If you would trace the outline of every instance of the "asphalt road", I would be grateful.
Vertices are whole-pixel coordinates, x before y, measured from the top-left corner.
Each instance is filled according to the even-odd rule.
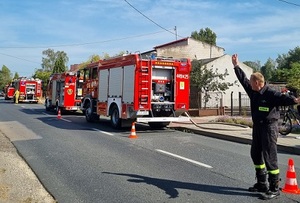
[[[254,170],[249,154],[250,147],[245,145],[167,129],[161,130],[151,130],[148,126],[140,125],[136,126],[137,139],[129,139],[130,129],[118,131],[111,129],[107,119],[102,119],[97,123],[87,123],[82,115],[74,114],[62,115],[62,119],[57,119],[57,115],[45,111],[43,105],[33,104],[20,104],[16,105],[0,99],[0,126],[7,134],[21,154],[47,189],[55,198],[59,202],[110,202],[208,202],[262,202],[257,198],[261,195],[247,192],[247,188],[255,182]],[[295,164],[296,172],[299,173],[300,156],[280,153],[279,158],[282,179],[284,178],[288,159],[293,157]],[[300,196],[281,193],[281,197],[273,202],[300,202]],[[282,188],[285,182],[280,182]]]

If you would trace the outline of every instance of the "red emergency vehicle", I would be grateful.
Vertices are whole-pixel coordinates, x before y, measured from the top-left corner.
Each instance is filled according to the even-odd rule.
[[[97,115],[97,111],[98,85],[98,69],[100,65],[99,62],[94,62],[89,64],[83,69],[84,81],[82,87],[82,96],[83,94],[82,101],[85,104],[81,103],[81,107],[82,113],[86,115],[86,121],[91,122],[99,119],[99,115]]]
[[[172,121],[185,120],[188,118],[179,117],[181,114],[189,109],[190,83],[190,79],[191,63],[189,59],[181,59],[181,60],[166,58],[142,59],[139,54],[129,54],[131,55],[122,56],[100,61],[96,63],[89,64],[84,70],[90,72],[86,76],[83,88],[84,97],[81,106],[87,121],[92,121],[99,118],[99,116],[110,116],[111,124],[115,129],[130,124],[134,121],[148,123],[150,127],[159,128],[167,126]]]
[[[23,102],[38,103],[42,96],[42,80],[38,79],[24,77],[20,77],[20,78],[14,80],[13,82],[15,90],[19,90],[19,102]]]
[[[54,109],[58,112],[59,109],[63,110],[72,111],[76,111],[80,109],[80,107],[82,96],[82,84],[83,80],[77,73],[73,72],[65,72],[63,73],[56,73],[51,75],[47,86],[47,90],[46,94],[45,105],[47,111]]]
[[[14,95],[15,89],[12,85],[13,84],[9,84],[5,86],[3,90],[4,90],[4,96],[5,100],[9,100],[13,99]]]

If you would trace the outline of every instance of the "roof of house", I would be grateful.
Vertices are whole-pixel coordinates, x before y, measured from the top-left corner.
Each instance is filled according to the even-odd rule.
[[[190,38],[189,37],[185,37],[187,38],[184,38],[174,41],[164,44],[156,46],[153,48],[155,49],[167,46],[174,44],[176,44],[180,42],[186,41]]]
[[[205,64],[207,64],[221,57],[215,57],[215,58],[207,58],[207,59],[201,59],[199,60],[201,62],[201,64],[205,65]],[[222,57],[222,56],[221,56]]]
[[[189,39],[203,43],[208,44],[208,43],[198,40],[194,39],[190,37],[186,37],[186,38],[179,39],[179,40],[172,41],[168,43],[160,45],[154,47],[154,49],[160,48],[171,45],[176,44],[180,42],[188,41]],[[214,45],[212,46],[218,47],[225,50],[224,48]]]

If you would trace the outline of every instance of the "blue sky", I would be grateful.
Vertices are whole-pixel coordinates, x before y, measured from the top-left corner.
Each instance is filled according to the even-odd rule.
[[[65,51],[69,58],[68,66],[85,61],[93,54],[98,54],[102,56],[105,52],[113,56],[121,51],[142,52],[150,50],[155,46],[167,43],[176,39],[174,28],[177,28],[178,39],[190,36],[192,31],[198,31],[202,28],[210,27],[217,35],[217,46],[224,48],[226,54],[238,53],[241,61],[260,61],[263,66],[269,57],[275,60],[279,54],[285,54],[290,50],[300,45],[300,0],[295,0],[279,1],[281,0],[241,1],[219,0],[131,0],[56,0],[47,1],[40,0],[0,0],[0,66],[6,65],[13,73],[18,72],[20,76],[31,76],[40,65],[43,57],[42,51],[50,48],[56,51]],[[131,7],[129,3],[142,13],[140,13]],[[149,19],[140,14],[144,13]]]

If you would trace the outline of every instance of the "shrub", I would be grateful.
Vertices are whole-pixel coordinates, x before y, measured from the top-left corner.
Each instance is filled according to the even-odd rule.
[[[237,117],[225,116],[221,116],[223,117],[219,117],[213,122],[222,122],[227,123],[238,124],[248,126],[252,128],[253,127],[253,123],[251,118],[249,117]]]

